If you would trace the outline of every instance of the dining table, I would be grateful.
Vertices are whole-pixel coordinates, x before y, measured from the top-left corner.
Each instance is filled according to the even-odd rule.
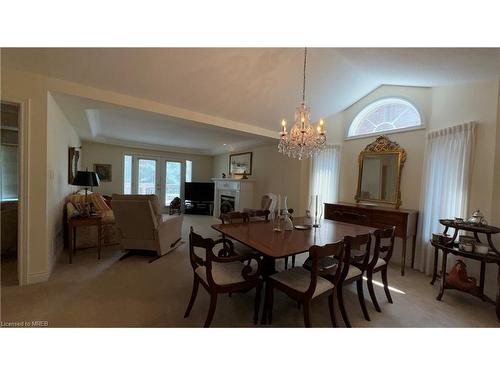
[[[346,236],[355,236],[373,232],[377,228],[325,219],[321,219],[319,227],[310,227],[307,229],[299,229],[274,231],[272,221],[251,221],[247,223],[217,224],[213,224],[212,228],[222,234],[226,237],[239,242],[260,253],[263,257],[263,269],[262,273],[265,280],[270,275],[276,272],[276,260],[285,257],[307,252],[312,245],[322,246],[340,241]],[[309,219],[305,217],[295,217],[293,220],[294,227],[299,227],[304,226]]]

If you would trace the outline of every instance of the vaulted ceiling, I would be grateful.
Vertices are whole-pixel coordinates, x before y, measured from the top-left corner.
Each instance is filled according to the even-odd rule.
[[[29,71],[150,100],[275,131],[279,130],[279,121],[283,116],[292,119],[294,109],[301,98],[303,50],[296,48],[224,48],[157,48],[49,49],[2,49],[2,64],[16,69]],[[313,120],[334,114],[346,108],[382,84],[417,86],[437,86],[500,78],[500,49],[363,49],[311,48],[308,53],[306,98],[312,110]]]

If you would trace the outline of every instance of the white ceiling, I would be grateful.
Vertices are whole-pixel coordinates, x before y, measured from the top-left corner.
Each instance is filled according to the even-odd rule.
[[[2,49],[2,63],[16,69],[25,70],[150,100],[193,111],[278,132],[280,119],[285,116],[290,120],[301,96],[303,50],[278,48],[180,48],[130,48],[77,49],[73,48],[51,49]],[[500,49],[412,49],[314,48],[309,50],[307,77],[307,101],[311,107],[313,120],[331,115],[348,107],[382,84],[417,86],[440,86],[481,80],[500,79]],[[159,125],[162,121],[155,115],[132,115],[128,118],[122,114],[100,111],[101,137],[141,137],[141,142],[164,142],[166,128]],[[134,135],[132,120],[148,124],[150,131]],[[169,118],[169,126],[179,130],[188,123]],[[222,139],[217,135],[209,148]],[[176,139],[177,144],[186,144],[187,140]],[[195,133],[189,131],[189,138]]]
[[[242,150],[265,143],[275,142],[275,140],[265,137],[186,120],[164,115],[147,112],[74,96],[57,93],[52,93],[55,100],[82,139],[104,143],[166,150],[180,152],[190,152],[213,155],[222,153]]]

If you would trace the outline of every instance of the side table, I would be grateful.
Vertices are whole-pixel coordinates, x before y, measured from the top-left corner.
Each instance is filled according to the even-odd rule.
[[[75,252],[76,248],[76,231],[77,227],[93,226],[97,226],[97,239],[98,259],[102,258],[101,257],[102,235],[102,215],[91,215],[93,216],[84,217],[78,216],[70,218],[69,223],[69,263],[72,264],[72,256]]]
[[[445,289],[455,289],[462,292],[470,294],[479,298],[483,301],[491,303],[496,305],[496,314],[498,322],[500,322],[500,254],[495,248],[490,235],[499,233],[500,229],[492,226],[474,226],[464,223],[456,223],[452,220],[447,220],[441,219],[440,223],[445,226],[444,234],[446,234],[449,228],[454,228],[454,232],[452,238],[444,243],[433,241],[431,243],[434,248],[434,256],[433,275],[431,283],[433,285],[437,278],[441,278],[440,290],[436,299],[440,301],[444,293]],[[447,283],[446,277],[447,261],[448,254],[450,254],[481,262],[479,286],[477,285],[469,291],[458,289]],[[458,235],[459,230],[472,232],[477,242],[481,243],[478,234],[486,234],[487,241],[490,246],[490,251],[486,254],[481,254],[473,252],[467,252],[459,249],[459,244],[455,241]],[[496,301],[492,300],[484,294],[485,275],[486,263],[492,263],[496,264],[498,268],[497,281],[497,290]],[[443,255],[441,269],[441,274],[439,277],[437,271],[439,250]]]

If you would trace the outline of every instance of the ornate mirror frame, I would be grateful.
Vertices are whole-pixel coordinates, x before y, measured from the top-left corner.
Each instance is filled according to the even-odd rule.
[[[359,154],[358,161],[359,165],[358,180],[358,184],[355,199],[357,203],[361,201],[393,204],[398,209],[402,203],[401,198],[400,185],[402,169],[406,160],[406,151],[397,143],[392,141],[384,135],[378,137],[375,141],[366,146],[364,150]],[[361,197],[361,182],[363,170],[363,163],[366,155],[383,155],[386,154],[395,154],[398,156],[397,161],[397,172],[395,188],[396,188],[395,199],[392,201],[377,199],[367,199]]]

